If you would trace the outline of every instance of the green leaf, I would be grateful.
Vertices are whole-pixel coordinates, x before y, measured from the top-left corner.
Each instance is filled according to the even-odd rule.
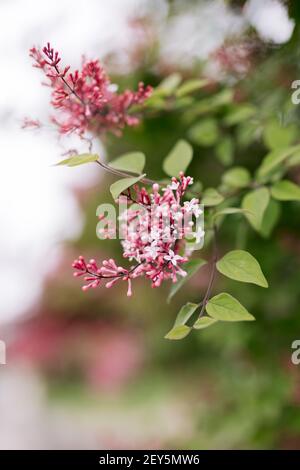
[[[238,125],[236,139],[237,143],[240,148],[244,148],[246,147],[252,142],[257,139],[259,132],[259,128],[257,123],[252,121],[248,122],[242,122],[242,123]]]
[[[197,103],[185,112],[183,119],[187,123],[191,122],[200,115],[207,113],[212,112],[218,108],[227,105],[232,102],[233,98],[233,89],[225,89],[217,93],[210,97],[197,101]]]
[[[144,168],[145,164],[145,155],[140,152],[131,152],[123,155],[110,162],[109,161],[109,166],[115,169],[123,171],[127,171],[139,174],[141,174]]]
[[[291,157],[289,157],[288,161],[286,163],[288,167],[291,167],[300,165],[300,151],[296,151]]]
[[[65,165],[71,167],[78,166],[86,163],[98,161],[98,156],[99,155],[86,153],[87,154],[83,154],[75,155],[63,160],[56,164],[57,165]]]
[[[224,123],[229,126],[235,125],[239,123],[243,122],[247,120],[255,115],[257,111],[255,107],[254,106],[249,104],[244,104],[246,105],[238,105],[232,110],[230,112],[224,119]]]
[[[202,191],[203,185],[201,181],[195,181],[191,187],[190,185],[190,191],[194,193],[200,193]]]
[[[219,131],[217,121],[211,118],[207,118],[195,124],[190,128],[188,132],[188,136],[192,142],[198,145],[205,146],[211,146],[215,144],[218,139],[219,135]]]
[[[217,262],[216,266],[219,272],[224,275],[232,279],[242,282],[252,283],[267,288],[268,284],[258,262],[251,254],[246,251],[242,250],[234,250],[229,252],[221,259]]]
[[[202,329],[206,328],[210,326],[218,321],[217,319],[211,318],[207,316],[202,316],[204,317],[201,317],[194,323],[193,328],[196,329]]]
[[[233,140],[228,136],[229,137],[224,137],[217,145],[215,149],[217,158],[223,165],[227,166],[231,164],[232,164],[233,160],[234,152],[234,147]]]
[[[212,188],[208,188],[204,191],[203,196],[201,203],[205,206],[215,206],[223,202],[224,198],[216,189]]]
[[[187,141],[183,140],[179,140],[172,149],[169,153],[164,160],[163,164],[163,168],[166,174],[170,176],[178,176],[181,171],[185,172],[192,159],[193,155],[193,150],[191,145]]]
[[[284,128],[277,119],[273,119],[267,123],[264,128],[263,135],[264,142],[267,147],[271,150],[275,150],[281,148],[285,148],[289,146],[293,142],[297,135],[297,127],[294,125],[290,125]]]
[[[271,195],[276,199],[282,201],[299,201],[300,199],[300,187],[294,183],[288,180],[283,180],[275,183],[271,188]]]
[[[181,308],[177,316],[175,321],[174,326],[175,327],[182,325],[185,325],[186,323],[196,310],[199,306],[198,304],[188,302],[188,303],[181,307]]]
[[[194,101],[194,98],[191,96],[184,96],[181,98],[177,98],[172,104],[172,109],[176,110],[180,110],[182,108],[186,108],[192,105]]]
[[[259,233],[264,237],[267,238],[271,235],[272,232],[274,227],[279,219],[280,215],[280,204],[276,201],[274,199],[270,199],[269,203],[263,217],[263,219]]]
[[[221,216],[230,215],[240,213],[245,214],[249,211],[247,211],[241,208],[229,207],[228,207],[216,212],[213,216],[213,220],[214,220]]]
[[[185,81],[178,89],[177,88],[176,95],[177,97],[181,97],[186,95],[206,86],[209,82],[209,80],[205,79],[193,79]]]
[[[153,108],[157,110],[164,109],[166,104],[165,100],[166,99],[158,94],[160,93],[156,91],[158,90],[154,90],[153,94],[145,101],[144,106],[144,107],[149,108]]]
[[[165,337],[166,339],[170,339],[174,340],[181,339],[188,335],[191,330],[191,327],[185,325],[185,324],[193,314],[200,305],[189,302],[181,308],[176,318],[173,328],[169,331]]]
[[[173,73],[161,81],[154,91],[154,95],[164,95],[168,96],[172,94],[176,90],[180,83],[181,83],[182,79],[181,75],[177,73]]]
[[[249,172],[246,168],[237,166],[232,168],[225,172],[222,179],[223,183],[231,187],[236,188],[243,188],[248,186],[251,180],[251,176]]]
[[[120,194],[128,188],[135,184],[143,178],[146,175],[144,174],[137,177],[133,177],[125,178],[119,180],[113,183],[110,187],[110,191],[112,196],[114,200],[116,200]]]
[[[267,176],[275,170],[276,170],[278,166],[286,160],[293,156],[294,154],[298,153],[300,149],[300,145],[296,145],[288,148],[274,150],[266,155],[257,171],[257,177],[261,179]]]
[[[165,335],[165,339],[174,340],[179,340],[185,338],[190,332],[192,328],[185,325],[181,325],[173,328]]]
[[[168,298],[168,303],[172,298],[185,283],[203,266],[207,263],[205,260],[201,259],[194,259],[190,261],[189,261],[184,265],[184,269],[187,273],[186,277],[181,277],[180,280],[172,285]]]
[[[250,192],[245,195],[242,201],[242,208],[246,211],[245,215],[251,225],[254,229],[258,231],[260,230],[264,214],[269,202],[270,195],[268,189],[264,187],[257,189]]]
[[[225,293],[220,293],[209,300],[206,306],[206,310],[209,315],[213,318],[217,320],[224,321],[252,321],[256,319],[241,305],[239,301],[229,294]]]

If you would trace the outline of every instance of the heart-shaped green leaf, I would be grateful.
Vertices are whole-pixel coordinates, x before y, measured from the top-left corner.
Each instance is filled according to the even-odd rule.
[[[202,329],[206,328],[210,326],[218,321],[217,319],[211,318],[207,316],[205,316],[198,318],[198,320],[194,323],[193,328],[196,329]]]
[[[248,186],[251,180],[251,176],[249,172],[246,168],[240,167],[235,167],[225,172],[222,179],[223,183],[233,188],[243,188]]]
[[[182,79],[181,75],[178,73],[173,73],[168,76],[162,80],[158,86],[154,89],[154,96],[168,96],[175,92],[175,91],[179,85],[181,83]]]
[[[290,157],[297,153],[300,149],[300,145],[296,145],[286,148],[280,148],[272,151],[266,155],[257,171],[257,176],[260,180],[266,177],[275,170],[276,170],[278,166]]]
[[[216,212],[213,216],[213,220],[215,220],[219,217],[235,214],[246,214],[244,213],[248,212],[241,208],[229,207],[222,209],[221,210]]]
[[[242,105],[237,105],[231,109],[224,119],[224,123],[229,126],[232,126],[248,120],[256,114],[257,110],[253,105],[249,104],[246,104]]]
[[[216,189],[212,188],[208,188],[204,191],[203,196],[201,203],[205,206],[215,206],[223,202],[224,198]]]
[[[199,306],[200,305],[193,303],[189,302],[182,307],[181,308],[176,318],[174,325],[174,327],[181,325],[184,325],[189,319]]]
[[[177,97],[181,97],[191,93],[207,85],[210,82],[206,79],[192,79],[186,81],[177,89],[176,94]]]
[[[271,195],[276,199],[282,201],[299,201],[300,199],[300,187],[294,183],[288,180],[277,181],[272,187],[271,190]]]
[[[183,140],[179,140],[172,149],[166,157],[163,163],[163,168],[166,174],[170,176],[178,176],[181,171],[185,172],[192,159],[193,155],[193,150],[191,145],[187,141]]]
[[[190,332],[192,328],[185,325],[181,325],[173,328],[169,332],[165,337],[165,339],[174,340],[179,340],[185,338]]]
[[[115,169],[123,171],[127,171],[139,174],[141,174],[144,168],[145,164],[145,155],[141,152],[131,152],[123,155],[110,162],[109,161],[109,166]]]
[[[219,272],[228,277],[235,280],[242,282],[246,282],[255,284],[265,288],[269,286],[258,262],[251,254],[246,251],[242,250],[234,250],[227,253],[223,258],[218,261],[216,265]]]
[[[114,200],[116,200],[120,194],[128,188],[135,184],[143,178],[146,175],[144,174],[137,177],[133,177],[125,178],[119,180],[113,183],[110,187],[110,191],[112,196]]]
[[[246,194],[242,202],[242,208],[246,211],[245,214],[246,217],[253,228],[258,231],[260,230],[264,214],[269,202],[270,196],[268,188],[263,187],[254,190]]]
[[[267,208],[264,213],[263,219],[259,233],[264,237],[267,238],[270,236],[280,216],[281,211],[281,207],[279,203],[273,199],[271,198],[267,207]]]
[[[188,335],[192,328],[185,324],[193,314],[200,305],[189,302],[183,306],[180,310],[176,318],[173,328],[169,331],[165,337],[167,339],[181,339]]]
[[[219,135],[219,129],[217,123],[217,121],[211,118],[207,118],[200,121],[195,124],[189,129],[188,134],[189,139],[194,143],[198,145],[208,147],[214,145],[218,139]]]
[[[78,166],[86,163],[98,161],[98,156],[99,155],[86,153],[87,154],[84,154],[74,155],[57,163],[56,165],[60,166],[61,165],[65,165],[71,167]]]
[[[213,318],[220,321],[252,321],[256,319],[241,305],[239,301],[229,294],[225,293],[221,293],[210,299],[206,306],[206,310],[209,315]]]
[[[218,159],[223,165],[228,166],[233,163],[234,151],[234,147],[233,140],[231,137],[227,136],[220,140],[220,141],[215,148],[216,155]]]
[[[271,119],[265,126],[263,133],[263,137],[265,145],[271,150],[288,147],[294,141],[297,136],[297,126],[292,124],[288,126],[282,126],[278,119]]]

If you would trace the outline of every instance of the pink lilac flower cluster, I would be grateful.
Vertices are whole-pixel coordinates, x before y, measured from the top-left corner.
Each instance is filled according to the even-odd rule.
[[[106,287],[110,288],[121,279],[128,282],[127,296],[132,296],[131,280],[143,276],[150,280],[152,287],[159,287],[165,279],[177,282],[177,276],[185,276],[186,272],[183,268],[191,253],[187,243],[188,236],[198,241],[205,235],[201,225],[194,233],[193,228],[195,224],[193,218],[198,219],[202,212],[198,199],[194,198],[189,201],[182,201],[186,190],[193,182],[192,178],[181,173],[178,179],[174,177],[169,185],[161,190],[157,183],[153,184],[152,191],[148,192],[146,188],[135,185],[133,189],[136,197],[132,197],[132,188],[118,198],[125,198],[128,203],[128,208],[124,210],[119,218],[122,238],[123,257],[128,259],[132,264],[129,269],[117,265],[113,259],[104,260],[100,267],[93,258],[87,263],[82,256],[75,260],[72,266],[75,268],[74,277],[83,276],[86,283],[83,287],[83,291],[98,287],[102,282],[106,282]],[[111,230],[109,223],[107,231]]]
[[[137,91],[127,90],[120,94],[116,92],[117,85],[111,83],[109,78],[98,60],[87,61],[84,58],[81,71],[69,72],[71,66],[60,67],[61,58],[49,43],[41,50],[35,47],[30,49],[30,55],[34,61],[34,66],[42,70],[48,79],[47,85],[52,88],[52,99],[51,103],[55,109],[59,110],[59,115],[51,118],[52,122],[57,125],[60,133],[65,134],[75,132],[82,136],[87,130],[98,133],[110,131],[119,136],[125,125],[132,126],[139,124],[139,119],[135,114],[130,114],[134,105],[142,105],[152,92],[152,87],[139,83]]]

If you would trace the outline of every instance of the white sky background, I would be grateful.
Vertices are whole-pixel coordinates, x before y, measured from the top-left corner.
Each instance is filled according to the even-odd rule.
[[[94,177],[94,166],[74,168],[58,168],[50,166],[59,159],[63,150],[52,131],[33,132],[20,130],[20,124],[23,117],[28,116],[45,121],[49,112],[49,89],[40,86],[41,75],[32,67],[27,51],[33,44],[42,45],[49,41],[62,53],[64,63],[70,63],[73,68],[79,66],[82,53],[90,57],[103,57],[108,51],[127,50],[134,40],[127,27],[127,18],[135,12],[139,14],[149,7],[162,6],[154,9],[162,24],[167,10],[163,0],[87,0],[83,2],[64,0],[57,2],[42,2],[38,0],[0,0],[0,58],[1,62],[0,85],[0,133],[1,163],[0,204],[0,322],[14,319],[32,305],[41,291],[43,276],[55,263],[59,254],[59,242],[78,233],[81,227],[82,219],[72,192],[72,186],[82,186],[91,184]],[[276,0],[259,1],[251,0],[242,20],[228,13],[221,0],[213,0],[197,10],[197,15],[187,12],[178,20],[174,20],[163,34],[163,53],[175,59],[183,56],[187,58],[204,57],[223,42],[224,35],[233,30],[239,31],[250,21],[264,38],[280,43],[288,40],[294,26],[288,19],[285,11]],[[65,150],[82,145],[69,139],[64,145]]]

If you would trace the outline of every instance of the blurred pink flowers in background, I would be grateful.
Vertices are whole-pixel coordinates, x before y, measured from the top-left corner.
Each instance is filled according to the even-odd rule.
[[[42,371],[64,377],[69,377],[73,374],[83,380],[85,384],[99,391],[111,393],[120,391],[140,370],[144,361],[144,351],[139,334],[126,328],[102,321],[93,322],[80,320],[74,321],[52,317],[39,316],[28,320],[20,325],[11,342],[8,353],[12,363],[33,365]]]

